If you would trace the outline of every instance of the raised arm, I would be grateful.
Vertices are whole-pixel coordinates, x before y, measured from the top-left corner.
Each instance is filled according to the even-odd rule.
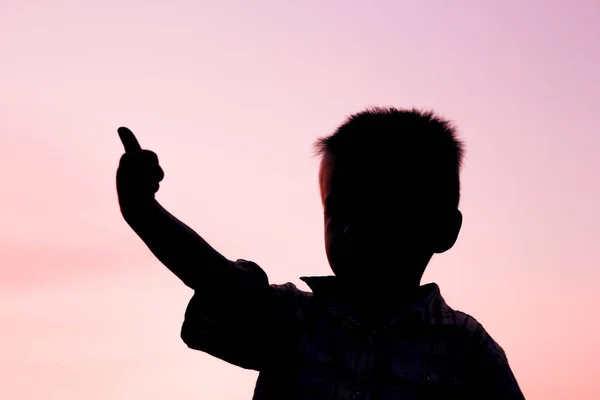
[[[296,330],[299,299],[304,298],[300,291],[292,285],[270,285],[266,274],[257,264],[244,260],[230,261],[214,249],[193,230],[164,209],[154,198],[164,175],[156,154],[151,151],[142,149],[132,132],[126,128],[119,128],[118,132],[125,149],[120,161],[116,179],[120,209],[125,220],[160,261],[189,287],[195,290],[187,308],[181,330],[181,338],[190,348],[202,351],[241,367],[258,370],[270,364]]]
[[[128,128],[119,128],[118,132],[126,152],[121,156],[116,178],[118,198],[121,212],[125,220],[159,260],[189,287],[196,290],[217,285],[225,282],[234,283],[238,272],[231,262],[213,248],[193,230],[162,207],[154,197],[159,188],[159,183],[164,177],[164,173],[154,152],[142,149],[134,134]]]

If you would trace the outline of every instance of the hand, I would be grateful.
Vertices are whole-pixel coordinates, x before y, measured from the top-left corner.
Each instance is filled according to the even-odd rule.
[[[119,137],[124,146],[125,152],[121,157],[117,171],[116,178],[117,191],[121,207],[128,205],[138,206],[145,202],[154,200],[154,197],[159,188],[159,183],[164,177],[164,173],[159,164],[158,157],[154,152],[142,149],[134,134],[127,127],[122,127],[118,129]]]

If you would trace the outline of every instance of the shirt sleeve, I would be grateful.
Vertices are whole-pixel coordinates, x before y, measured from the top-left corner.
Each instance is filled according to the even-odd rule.
[[[181,331],[181,337],[188,347],[204,352],[234,365],[247,369],[260,370],[273,363],[275,358],[280,355],[287,342],[294,339],[301,319],[301,304],[306,294],[290,283],[279,285],[270,284],[264,271],[255,263],[241,259],[231,263],[231,267],[229,283],[224,287],[195,291],[187,307]]]
[[[493,340],[491,336],[484,331],[483,338],[477,343],[472,367],[474,372],[473,381],[474,396],[470,396],[474,399],[507,400],[525,400],[524,396],[514,375],[509,365],[505,352],[498,343]]]

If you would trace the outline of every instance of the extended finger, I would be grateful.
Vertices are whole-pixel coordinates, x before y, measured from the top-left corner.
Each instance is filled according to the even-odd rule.
[[[133,152],[137,152],[142,150],[140,145],[137,139],[131,130],[125,127],[118,128],[118,133],[125,150],[128,153]]]

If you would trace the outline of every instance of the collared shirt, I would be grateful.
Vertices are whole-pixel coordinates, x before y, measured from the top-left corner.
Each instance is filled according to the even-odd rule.
[[[244,260],[236,260],[231,271],[232,283],[231,290],[217,290],[208,286],[204,292],[196,291],[189,304],[182,330],[182,338],[189,347],[205,352],[235,365],[260,372],[253,400],[321,400],[353,399],[357,400],[465,399],[490,399],[523,400],[523,396],[502,349],[473,317],[448,307],[435,283],[422,286],[420,297],[388,322],[374,329],[362,323],[337,293],[337,279],[333,276],[300,278],[311,288],[312,293],[299,290],[292,282],[281,285],[270,284],[263,270],[254,263]]]

